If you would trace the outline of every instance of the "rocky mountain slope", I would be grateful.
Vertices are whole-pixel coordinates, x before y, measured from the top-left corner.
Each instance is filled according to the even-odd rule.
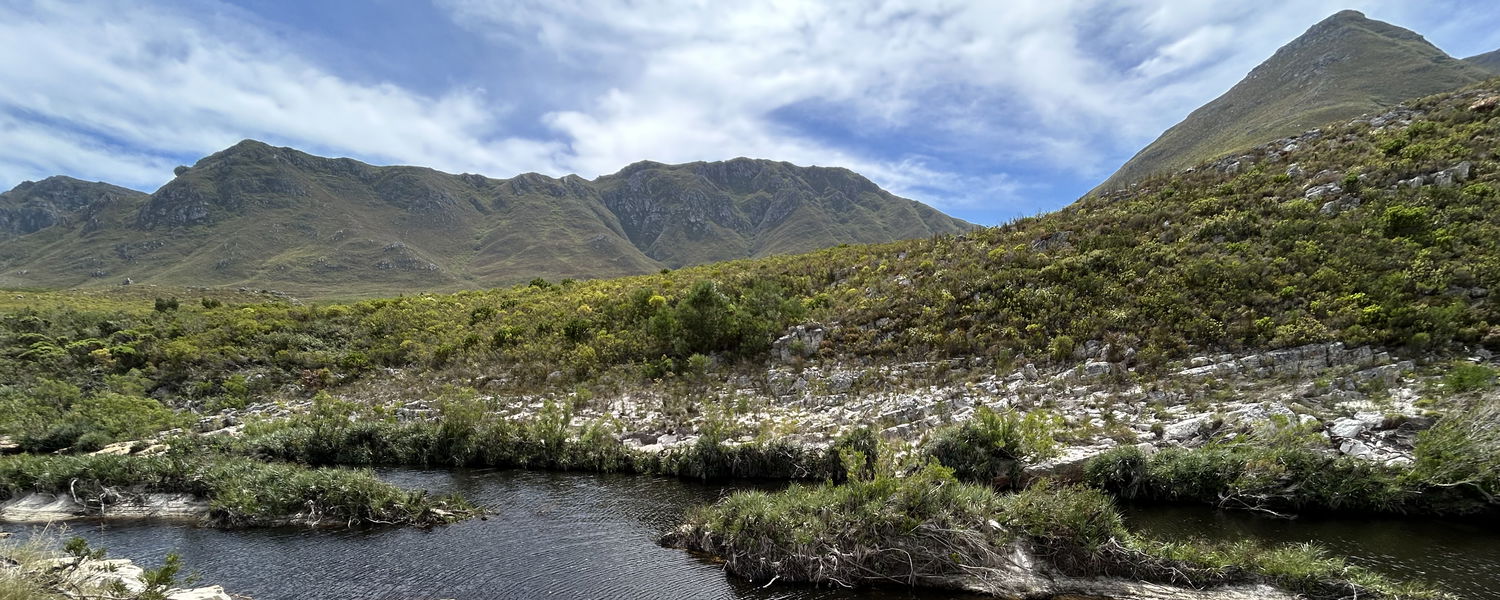
[[[1133,157],[1095,191],[1118,189],[1153,174],[1170,173],[1273,138],[1291,135],[1331,122],[1385,109],[1407,99],[1447,91],[1491,77],[1493,73],[1473,63],[1454,59],[1412,31],[1368,18],[1356,11],[1342,11],[1311,27],[1307,32],[1282,48],[1223,95],[1196,110]]]
[[[0,204],[0,287],[60,287],[116,285],[126,281],[172,285],[269,287],[304,295],[362,295],[494,286],[528,280],[622,276],[707,262],[805,251],[846,243],[882,242],[963,231],[971,226],[919,203],[895,197],[852,171],[749,159],[679,165],[642,162],[595,180],[526,174],[506,180],[406,166],[377,167],[348,159],[330,159],[248,140],[203,159],[151,195],[58,177],[18,186]]]
[[[115,203],[136,204],[143,200],[147,194],[101,182],[90,183],[63,176],[56,176],[37,182],[25,182],[13,189],[0,194],[0,241],[56,226],[74,226],[84,229],[99,227],[98,215]]]

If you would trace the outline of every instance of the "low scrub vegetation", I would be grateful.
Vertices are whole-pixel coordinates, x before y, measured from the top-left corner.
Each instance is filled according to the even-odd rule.
[[[1396,467],[1328,452],[1327,443],[1314,430],[1283,421],[1256,436],[1239,435],[1195,448],[1170,448],[1148,455],[1134,446],[1111,450],[1086,464],[1087,482],[1126,500],[1207,502],[1228,508],[1257,510],[1274,514],[1329,511],[1414,514],[1469,514],[1499,510],[1500,477],[1494,475],[1500,467],[1500,413],[1493,402],[1478,402],[1440,420],[1437,426],[1418,435],[1415,464]]]
[[[708,480],[739,478],[796,479],[842,479],[848,459],[873,466],[878,447],[871,432],[862,429],[851,432],[827,450],[813,449],[781,440],[767,439],[731,444],[719,432],[708,430],[693,444],[662,453],[635,451],[621,442],[611,421],[600,421],[572,428],[573,413],[561,404],[547,403],[539,413],[524,421],[502,418],[470,390],[449,389],[440,400],[434,420],[397,421],[325,395],[318,397],[310,414],[254,425],[240,438],[192,438],[179,441],[212,452],[313,465],[489,467],[661,474]]]

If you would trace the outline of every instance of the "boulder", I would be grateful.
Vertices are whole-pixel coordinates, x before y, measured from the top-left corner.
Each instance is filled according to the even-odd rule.
[[[1095,378],[1104,376],[1110,374],[1114,368],[1111,363],[1100,361],[1091,361],[1083,364],[1076,372],[1079,377],[1084,378]]]
[[[1166,440],[1180,441],[1189,439],[1198,435],[1198,434],[1208,422],[1210,417],[1206,414],[1164,426],[1162,438]]]
[[[1358,440],[1351,439],[1345,441],[1339,446],[1339,450],[1342,454],[1356,458],[1365,459],[1373,459],[1373,451],[1368,445],[1363,442]]]
[[[1468,107],[1469,111],[1484,112],[1493,110],[1500,105],[1500,96],[1487,96],[1477,100]]]
[[[1072,235],[1072,231],[1059,231],[1047,234],[1034,241],[1030,244],[1030,248],[1034,251],[1045,252],[1065,247],[1069,243],[1069,239]]]

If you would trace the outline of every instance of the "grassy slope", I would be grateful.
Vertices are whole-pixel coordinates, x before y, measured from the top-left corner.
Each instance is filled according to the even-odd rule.
[[[1492,73],[1500,74],[1500,50],[1497,50],[1464,59],[1464,61],[1476,66],[1480,67]]]
[[[1346,10],[1312,27],[1304,35],[1285,46],[1226,93],[1198,109],[1138,153],[1097,189],[1113,190],[1152,174],[1173,172],[1272,139],[1295,134],[1338,119],[1345,119],[1382,109],[1411,98],[1453,89],[1491,76],[1486,70],[1450,57],[1414,33]]]

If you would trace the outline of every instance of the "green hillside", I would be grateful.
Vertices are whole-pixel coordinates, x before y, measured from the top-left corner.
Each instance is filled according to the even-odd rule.
[[[1228,92],[1196,110],[1133,157],[1095,191],[1115,190],[1153,174],[1170,173],[1273,139],[1296,134],[1332,121],[1380,111],[1408,99],[1450,90],[1485,79],[1493,74],[1475,65],[1451,57],[1412,31],[1368,18],[1356,11],[1342,11],[1320,22],[1258,66]]]
[[[0,202],[0,225],[13,222],[11,237],[0,242],[0,286],[53,288],[113,286],[121,283],[272,288],[303,296],[366,296],[504,285],[532,279],[615,277],[714,261],[804,251],[846,243],[880,242],[962,231],[972,226],[918,203],[893,196],[851,171],[749,159],[673,166],[642,162],[594,181],[527,174],[505,180],[405,166],[378,167],[347,159],[330,159],[247,140],[203,159],[150,196],[101,184],[97,190],[61,177],[19,187]],[[54,217],[37,216],[35,188],[53,189]],[[118,201],[96,202],[103,193]]]
[[[726,262],[643,276],[309,306],[280,303],[198,302],[198,292],[180,291],[181,305],[154,310],[141,294],[28,293],[5,296],[3,368],[15,389],[30,389],[43,379],[67,380],[84,389],[99,389],[108,377],[133,371],[147,378],[157,397],[202,401],[232,393],[249,380],[269,391],[283,385],[355,381],[389,367],[466,377],[479,373],[520,387],[638,379],[764,361],[772,339],[796,323],[822,322],[830,332],[817,355],[851,362],[983,356],[1001,366],[1019,361],[1070,364],[1073,345],[1092,339],[1132,350],[1132,368],[1150,374],[1174,359],[1210,352],[1285,347],[1327,340],[1436,353],[1483,344],[1500,350],[1500,313],[1489,295],[1500,287],[1500,163],[1493,152],[1500,137],[1500,81],[1486,87],[1420,100],[1377,127],[1370,117],[1331,125],[1295,140],[1296,149],[1283,154],[1280,143],[1250,150],[1246,168],[1232,174],[1211,164],[1187,173],[1149,178],[1130,191],[1090,197],[1058,212],[964,235],[826,249],[808,254]]]

